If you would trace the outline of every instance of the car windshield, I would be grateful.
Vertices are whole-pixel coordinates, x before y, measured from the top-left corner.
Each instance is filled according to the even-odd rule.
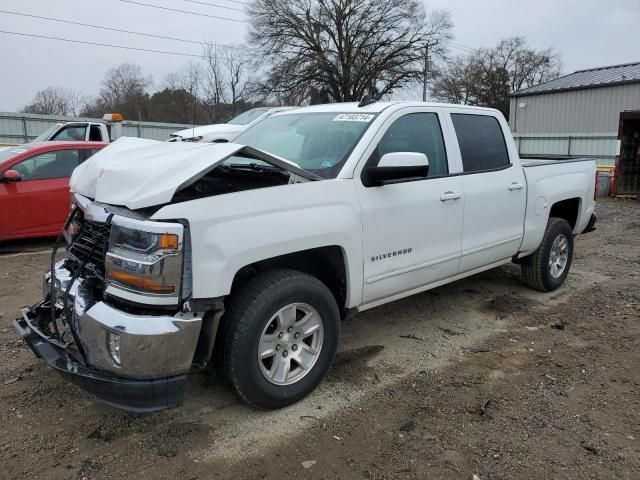
[[[12,147],[7,149],[0,149],[0,164],[29,150],[24,148],[18,147]]]
[[[59,127],[59,125],[54,125],[41,134],[32,141],[35,142],[47,141],[50,137]]]
[[[303,113],[275,115],[267,118],[236,137],[232,142],[256,148],[278,156],[295,163],[304,169],[324,178],[335,178],[349,155],[374,118],[375,114],[334,113]],[[226,163],[234,163],[238,160],[233,157]]]
[[[250,123],[261,116],[271,108],[256,108],[247,111],[233,118],[227,122],[228,124],[241,125],[246,125]]]

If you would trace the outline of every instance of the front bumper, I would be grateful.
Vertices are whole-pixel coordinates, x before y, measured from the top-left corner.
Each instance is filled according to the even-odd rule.
[[[13,325],[36,355],[41,358],[68,380],[87,391],[93,394],[100,400],[112,406],[130,411],[147,412],[176,407],[182,403],[186,384],[186,374],[156,379],[144,380],[127,379],[88,367],[85,363],[78,359],[75,353],[68,349],[54,338],[48,337],[32,325],[34,310],[24,309],[22,318],[13,321]]]
[[[78,335],[85,353],[87,364],[94,368],[131,379],[145,379],[167,377],[187,372],[191,366],[200,333],[202,319],[200,315],[195,313],[179,313],[175,315],[138,315],[124,312],[103,302],[98,302],[84,313],[80,319],[76,321]],[[111,334],[119,336],[120,365],[115,362],[108,348],[108,338]]]
[[[160,311],[139,313],[121,309],[103,301],[95,301],[93,289],[83,278],[74,279],[61,260],[55,266],[56,312],[60,312],[56,320],[62,335],[53,335],[47,326],[51,319],[51,309],[48,301],[24,310],[21,318],[14,321],[14,326],[36,354],[73,382],[112,406],[135,411],[148,411],[176,407],[183,399],[187,373],[191,366],[202,326],[202,315],[194,312],[173,314]],[[46,300],[51,289],[51,274],[46,274],[43,286]],[[115,357],[111,341],[116,336],[120,351]],[[65,295],[70,308],[65,312],[62,299]],[[66,324],[60,320],[66,313],[69,317]],[[74,336],[69,335],[71,325]]]

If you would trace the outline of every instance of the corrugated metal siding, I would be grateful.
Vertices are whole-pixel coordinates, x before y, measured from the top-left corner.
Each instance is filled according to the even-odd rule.
[[[0,144],[9,144],[24,143],[32,140],[60,120],[71,121],[82,121],[101,122],[101,119],[65,117],[15,113],[6,113],[0,112]],[[175,131],[191,127],[191,125],[151,122],[124,121],[122,125],[123,135],[160,140],[165,140],[169,138],[169,134]]]
[[[636,82],[640,81],[640,63],[629,63],[576,71],[575,72],[541,84],[517,92],[518,96],[546,92],[556,91],[569,89],[582,88],[601,86],[608,84],[618,84],[626,82]]]
[[[617,131],[620,113],[625,110],[640,109],[640,83],[614,86],[528,96],[511,98],[511,106],[510,124],[512,131],[523,134],[536,133],[544,134],[561,133],[596,133]],[[526,107],[522,108],[518,107],[518,103],[525,103]]]

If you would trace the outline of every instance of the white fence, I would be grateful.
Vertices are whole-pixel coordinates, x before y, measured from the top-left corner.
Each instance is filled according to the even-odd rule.
[[[101,121],[100,119],[80,118],[18,113],[8,113],[0,112],[0,144],[17,144],[30,142],[57,122],[61,120],[68,121]],[[152,122],[130,121],[123,121],[122,125],[123,135],[160,140],[165,140],[169,138],[169,134],[177,130],[191,127],[191,125]]]
[[[521,134],[515,133],[514,137],[520,154],[527,155],[550,155],[583,156],[596,158],[598,165],[605,166],[614,166],[618,147],[618,135],[614,133],[590,134]]]

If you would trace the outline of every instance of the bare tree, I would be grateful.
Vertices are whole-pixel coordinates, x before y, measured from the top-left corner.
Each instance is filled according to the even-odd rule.
[[[24,107],[23,112],[28,113],[36,113],[40,114],[77,116],[81,106],[85,101],[81,92],[60,87],[49,87],[36,93],[31,103]]]
[[[247,71],[248,60],[244,52],[236,48],[226,47],[224,53],[222,60],[222,64],[224,68],[226,76],[226,83],[229,93],[229,100],[231,104],[232,114],[236,113],[237,102],[243,98],[247,84]]]
[[[382,96],[423,78],[424,46],[437,35],[450,34],[451,21],[434,21],[434,14],[427,15],[422,3],[417,0],[256,0],[249,9],[251,27],[250,42],[267,67],[266,78],[262,83],[263,92],[279,96],[290,95],[295,91],[309,98],[313,89],[326,92],[327,96],[334,101],[347,101],[358,100],[367,93]],[[443,20],[449,17],[445,14],[434,12]]]
[[[204,46],[203,56],[205,65],[201,81],[203,106],[207,111],[211,120],[215,122],[220,118],[220,105],[225,102],[225,83],[221,56],[222,52],[222,48],[218,47],[216,43],[207,40]]]
[[[523,38],[515,37],[500,41],[496,47],[489,49],[479,49],[473,53],[456,59],[448,64],[438,77],[432,88],[432,94],[436,99],[457,103],[488,106],[499,109],[507,116],[509,112],[509,98],[510,94],[524,88],[536,85],[558,77],[561,69],[560,57],[550,49],[541,51],[531,49]]]
[[[203,66],[195,62],[191,61],[179,71],[168,74],[165,78],[164,83],[165,87],[174,90],[182,89],[188,92],[195,97],[199,97],[201,84],[203,77]]]
[[[102,83],[102,87],[97,98],[85,108],[85,113],[94,116],[99,116],[107,112],[117,112],[123,114],[125,118],[137,120],[146,118],[149,96],[146,90],[153,84],[150,76],[144,77],[141,68],[137,65],[129,63],[124,63],[108,70]]]

